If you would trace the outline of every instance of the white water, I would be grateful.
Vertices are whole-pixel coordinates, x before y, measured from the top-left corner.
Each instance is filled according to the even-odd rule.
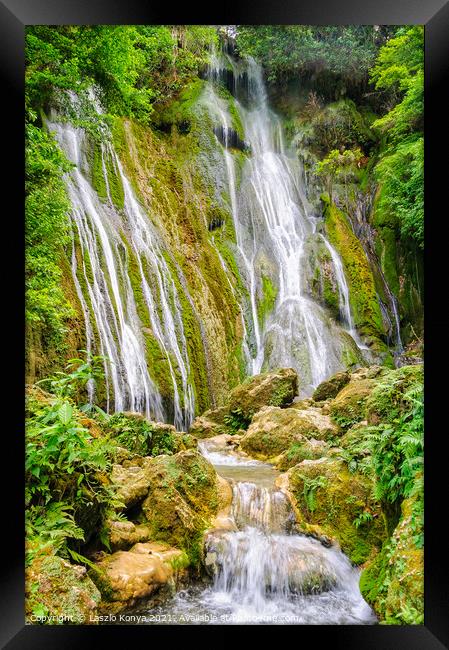
[[[59,121],[54,114],[47,127],[53,132],[67,157],[76,166],[66,178],[67,188],[72,207],[72,218],[79,242],[82,261],[81,268],[77,263],[74,243],[72,255],[72,275],[85,319],[87,351],[95,350],[109,359],[105,364],[107,400],[106,410],[141,412],[156,420],[165,420],[167,416],[157,387],[151,377],[147,361],[145,340],[129,275],[127,246],[131,249],[137,262],[141,287],[151,326],[151,334],[155,338],[168,365],[173,392],[173,421],[178,429],[187,428],[193,419],[195,407],[186,340],[182,319],[181,305],[175,282],[164,256],[164,246],[156,229],[138,202],[111,144],[107,142],[101,145],[102,163],[108,201],[101,202],[89,180],[89,166],[85,152],[88,146],[85,133],[67,122]],[[112,164],[123,186],[125,207],[120,211],[113,205],[106,170],[106,159]],[[93,400],[93,387],[89,386],[89,397]],[[175,268],[179,278],[183,280],[180,268]]]
[[[209,533],[205,545],[206,563],[213,566],[212,584],[208,586],[199,584],[178,593],[175,598],[159,607],[143,612],[143,622],[186,624],[204,623],[215,624],[243,623],[248,624],[372,624],[377,621],[371,609],[363,599],[358,586],[360,573],[336,547],[326,548],[318,541],[300,534],[291,534],[294,517],[289,502],[283,493],[274,487],[274,480],[277,473],[271,466],[269,479],[266,465],[248,458],[246,464],[239,455],[227,449],[219,453],[213,440],[201,441],[201,450],[207,458],[213,457],[217,472],[229,478],[234,474],[232,507],[230,515],[237,527],[236,531],[216,530]],[[234,455],[236,459],[233,468],[229,457]]]
[[[308,238],[315,235],[315,224],[306,196],[305,183],[300,163],[297,158],[285,145],[280,120],[269,108],[260,66],[253,60],[236,63],[230,56],[213,56],[209,76],[209,82],[203,100],[215,124],[221,128],[224,158],[231,212],[236,236],[236,259],[250,297],[250,321],[247,325],[248,349],[252,352],[249,367],[251,375],[274,367],[291,366],[298,370],[302,392],[307,393],[332,373],[342,369],[342,341],[338,334],[338,327],[320,305],[306,295],[307,279],[305,272],[305,245]],[[243,125],[245,141],[250,153],[244,166],[239,188],[236,181],[236,163],[233,151],[229,146],[232,121],[225,102],[214,89],[229,66],[233,68],[234,92],[238,97],[240,83],[247,83],[248,108],[235,100]],[[361,349],[367,349],[356,332],[351,314],[348,288],[340,258],[327,240],[323,237],[332,259],[338,286],[343,326]],[[275,307],[263,323],[258,313],[263,294],[262,275],[277,289]]]

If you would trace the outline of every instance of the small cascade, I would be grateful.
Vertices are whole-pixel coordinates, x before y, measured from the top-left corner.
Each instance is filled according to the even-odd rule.
[[[267,532],[285,532],[294,520],[290,504],[284,494],[279,490],[275,490],[249,482],[236,482],[233,487],[233,494],[232,513],[238,527],[252,526]]]
[[[86,154],[90,147],[85,132],[53,114],[46,125],[55,135],[62,149],[75,168],[65,177],[72,208],[73,232],[72,275],[85,320],[87,351],[98,351],[110,361],[105,362],[107,411],[136,411],[159,421],[167,420],[167,411],[156,385],[150,374],[143,326],[138,314],[138,307],[130,277],[131,258],[137,263],[138,280],[151,327],[151,333],[168,365],[173,392],[172,420],[178,429],[185,429],[193,421],[195,406],[186,339],[182,318],[181,303],[173,274],[166,260],[167,253],[160,235],[137,200],[106,132],[101,146],[101,162],[107,200],[100,200],[90,181],[90,164]],[[123,209],[116,208],[111,193],[107,165],[112,165],[113,172],[123,190]],[[185,291],[186,283],[178,266],[171,260]],[[93,400],[93,386],[88,386],[89,398]],[[76,242],[79,246],[81,261],[77,261]],[[76,110],[77,97],[72,95],[71,99]],[[94,107],[100,112],[97,102]]]
[[[227,520],[233,522],[233,529],[219,528],[209,531],[205,539],[204,556],[205,566],[211,577],[211,586],[194,585],[178,593],[173,600],[149,611],[151,615],[164,617],[174,623],[202,622],[216,624],[237,623],[260,624],[372,624],[377,622],[373,612],[361,596],[359,588],[359,570],[353,567],[343,553],[336,547],[326,547],[317,540],[295,533],[295,518],[289,499],[274,484],[278,472],[271,466],[244,456],[230,445],[215,438],[200,441],[199,449],[215,466],[218,473],[229,478],[233,489],[232,505]]]

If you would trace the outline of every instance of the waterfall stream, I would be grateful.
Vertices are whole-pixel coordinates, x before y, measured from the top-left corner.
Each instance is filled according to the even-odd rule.
[[[278,473],[272,466],[256,461],[229,449],[216,449],[212,439],[199,442],[201,451],[215,465],[216,471],[233,484],[233,497],[230,516],[235,525],[233,530],[213,530],[206,536],[205,561],[212,569],[212,581],[210,585],[197,584],[179,592],[173,599],[158,607],[142,611],[142,623],[149,622],[184,624],[256,624],[374,624],[377,618],[362,597],[358,586],[359,572],[337,547],[324,547],[319,541],[293,532],[295,519],[288,498],[273,484]]]
[[[46,125],[54,133],[61,148],[75,168],[65,178],[72,209],[72,218],[81,253],[81,267],[77,261],[74,243],[72,255],[72,271],[74,283],[84,315],[86,332],[86,348],[89,352],[94,350],[97,338],[99,343],[99,353],[109,360],[105,365],[107,410],[140,412],[159,421],[167,420],[167,416],[158,387],[150,374],[144,337],[144,328],[139,316],[135,293],[130,280],[130,256],[137,262],[139,284],[151,326],[151,332],[166,360],[169,370],[173,393],[173,422],[179,430],[187,428],[193,420],[195,409],[194,397],[180,300],[173,275],[164,255],[166,251],[157,230],[139,203],[114,149],[108,139],[100,145],[103,176],[106,189],[106,201],[101,201],[89,179],[88,144],[85,132],[53,114]],[[106,167],[107,162],[112,165],[123,189],[123,209],[116,208],[112,199]],[[72,101],[76,106],[76,97],[72,96]],[[94,398],[90,387],[89,398]],[[178,278],[182,272],[177,268]]]
[[[249,295],[250,317],[246,327],[248,348],[251,352],[249,363],[250,375],[275,367],[292,366],[298,371],[305,394],[333,372],[342,369],[342,343],[337,326],[321,306],[307,295],[307,277],[305,269],[305,248],[308,240],[313,237],[322,239],[331,256],[338,288],[343,325],[360,350],[367,350],[355,329],[350,309],[348,288],[339,256],[324,236],[316,233],[312,211],[307,201],[305,181],[300,162],[285,144],[280,120],[269,107],[261,67],[253,60],[238,62],[225,53],[219,56],[215,52],[210,65],[207,87],[203,99],[215,125],[217,136],[222,144],[231,212],[236,236],[236,258]],[[225,101],[217,90],[217,84],[224,81],[229,88],[230,68],[232,72],[234,103],[242,123],[248,155],[243,165],[239,187],[236,180],[236,165],[232,118]],[[275,306],[266,317],[260,318],[267,283],[275,294]]]

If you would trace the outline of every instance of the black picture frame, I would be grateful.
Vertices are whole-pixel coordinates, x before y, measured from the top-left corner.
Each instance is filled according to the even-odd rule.
[[[192,642],[192,635],[203,636],[206,626],[184,626],[176,628],[165,626],[103,626],[24,626],[24,530],[23,509],[24,497],[23,389],[24,343],[23,255],[24,245],[23,214],[24,148],[24,26],[30,24],[405,24],[425,24],[425,222],[426,226],[425,291],[426,356],[425,374],[425,617],[423,626],[306,626],[287,631],[281,626],[273,630],[278,643],[284,633],[293,633],[293,642],[304,646],[307,635],[314,647],[395,650],[437,650],[449,646],[449,592],[445,567],[445,538],[441,539],[440,530],[444,525],[444,506],[438,500],[446,484],[446,456],[441,451],[442,440],[447,434],[447,419],[444,415],[447,381],[438,377],[438,370],[446,364],[443,341],[449,330],[449,321],[445,314],[446,243],[449,239],[444,233],[448,221],[446,191],[449,175],[443,162],[449,151],[447,118],[449,99],[446,75],[449,61],[449,3],[442,0],[322,0],[270,2],[245,0],[238,4],[217,3],[206,12],[195,11],[190,3],[176,10],[169,4],[154,5],[143,0],[0,0],[0,59],[2,67],[2,108],[6,109],[1,131],[3,157],[7,162],[2,198],[11,198],[11,208],[3,211],[3,221],[10,233],[3,238],[2,261],[9,260],[3,274],[3,318],[8,320],[8,338],[3,338],[8,389],[3,393],[2,420],[3,469],[7,466],[12,469],[12,477],[3,480],[3,534],[7,547],[1,565],[3,571],[0,626],[0,643],[11,650],[34,648],[72,648],[106,642],[109,635],[115,645],[131,644],[138,637],[148,643],[172,643],[172,632],[182,635],[182,644]],[[228,645],[235,626],[212,629],[211,641]],[[261,634],[263,639],[274,628],[249,626],[253,644]]]

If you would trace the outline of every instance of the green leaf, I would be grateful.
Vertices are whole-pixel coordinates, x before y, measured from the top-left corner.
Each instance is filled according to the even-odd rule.
[[[73,414],[73,409],[69,403],[65,402],[66,403],[63,403],[58,412],[58,416],[60,421],[65,425],[69,424],[72,418]]]

